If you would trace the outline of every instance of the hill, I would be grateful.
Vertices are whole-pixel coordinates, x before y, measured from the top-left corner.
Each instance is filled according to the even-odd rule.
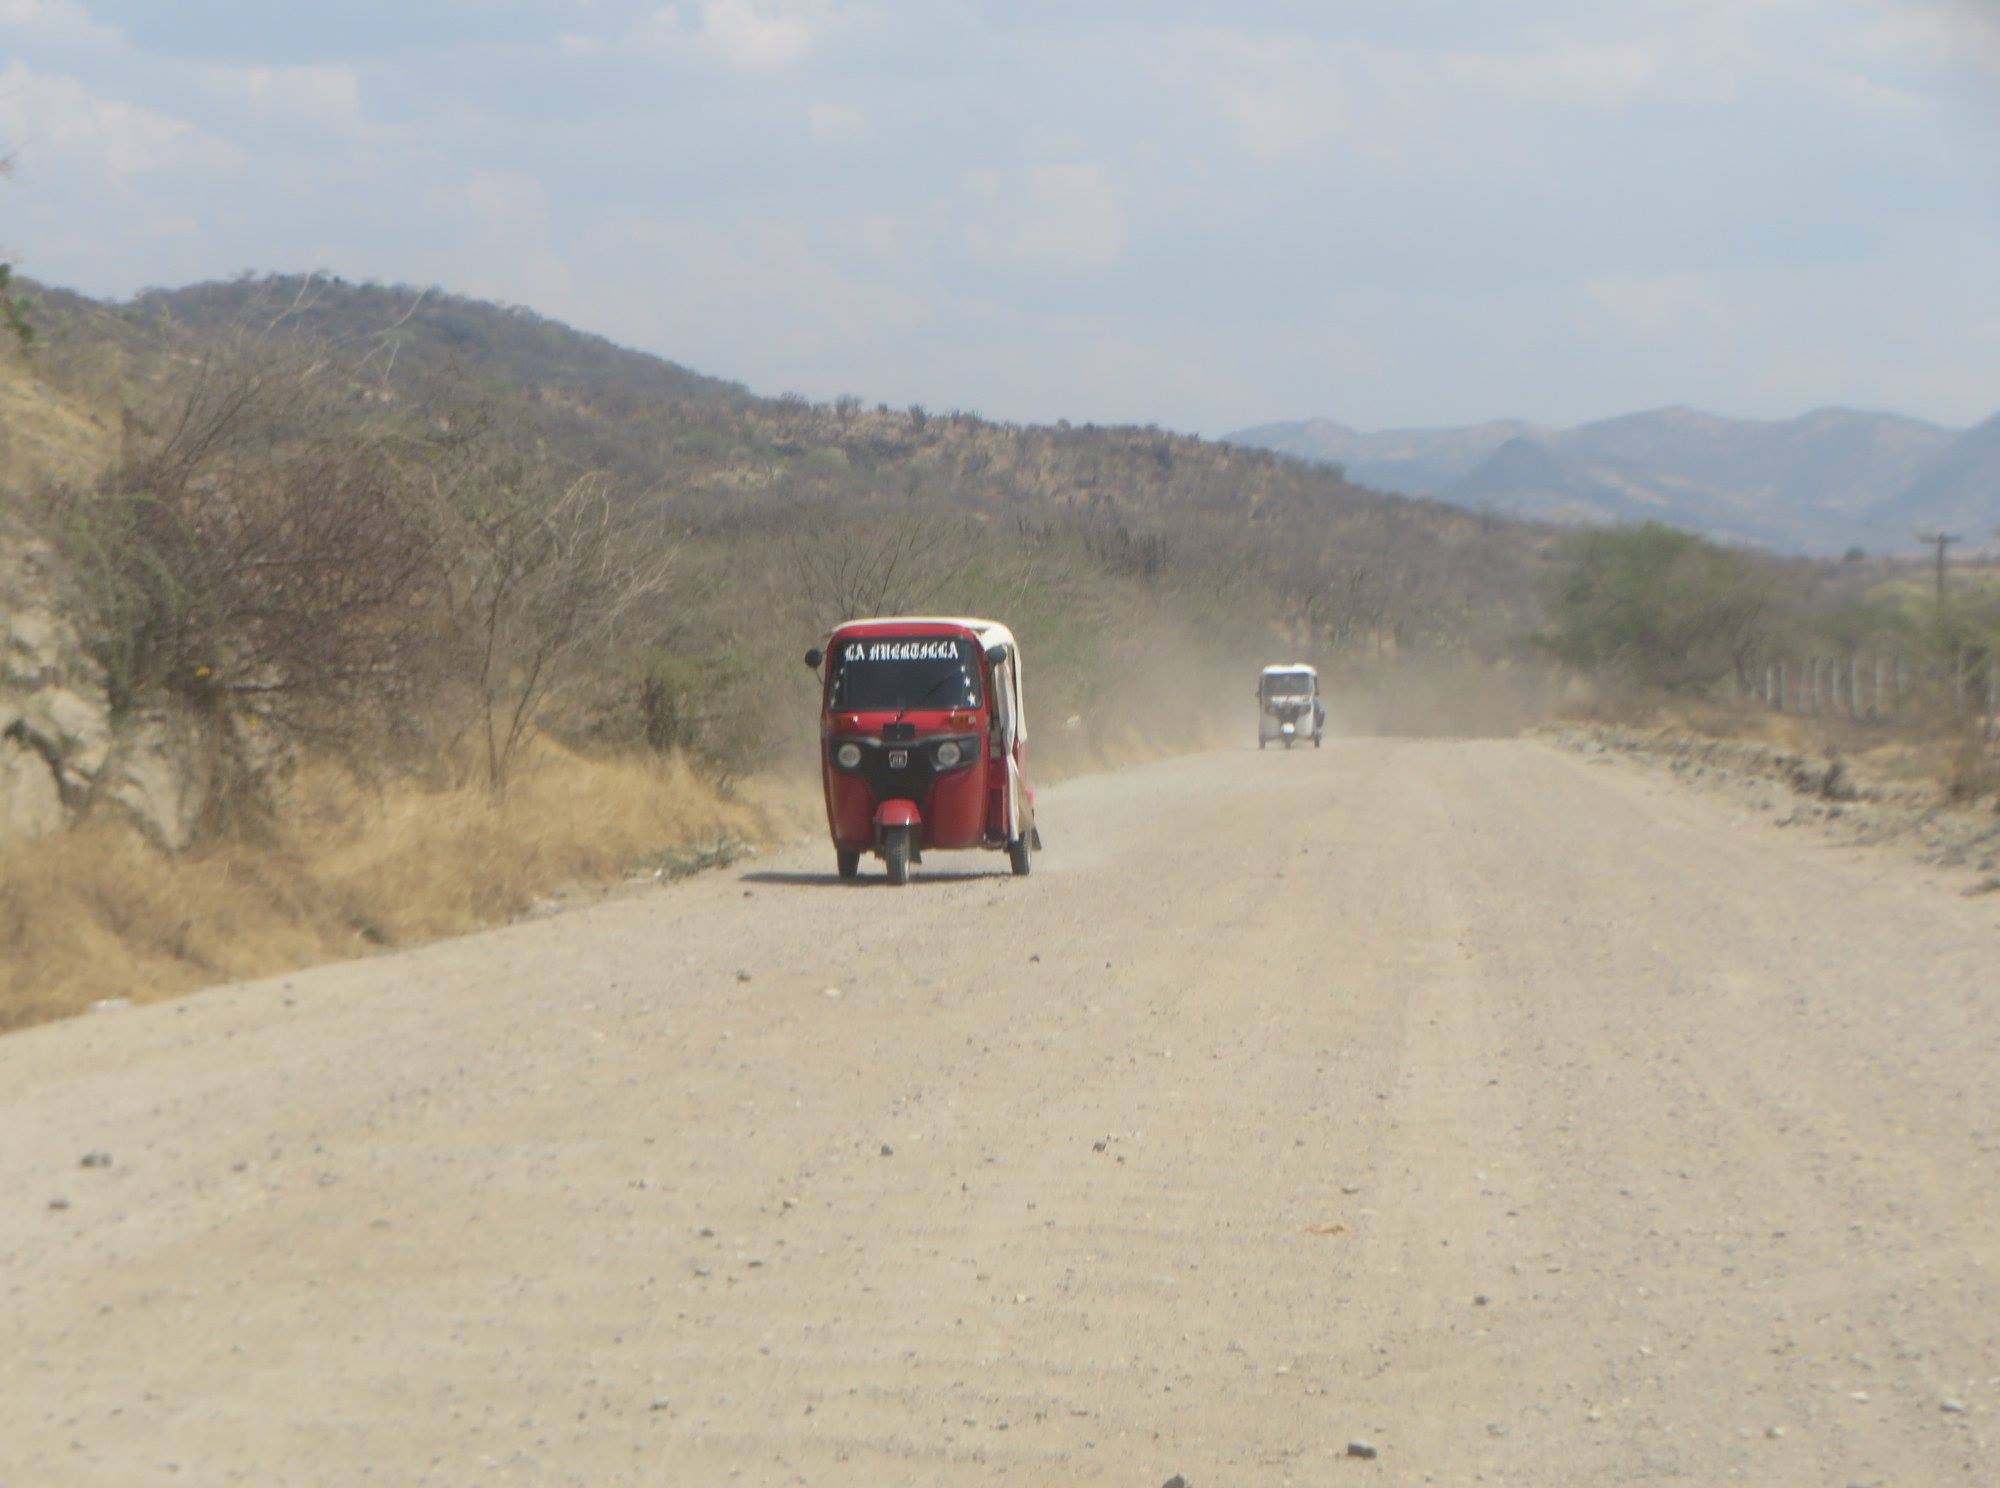
[[[406,373],[435,373],[449,368],[474,379],[489,377],[586,401],[606,417],[628,416],[648,406],[743,408],[754,401],[742,386],[707,376],[518,307],[478,301],[439,290],[352,283],[323,277],[284,276],[199,284],[175,290],[150,289],[123,309],[132,320],[172,323],[202,340],[275,326],[340,346],[362,349],[382,364],[395,363]]]
[[[2000,520],[2000,419],[1999,415],[1960,436],[1924,464],[1907,488],[1871,510],[1870,515],[1879,525],[1909,531],[1950,531],[1977,547],[1991,539]]]
[[[159,406],[193,360],[245,339],[300,338],[337,351],[348,375],[382,399],[481,398],[556,461],[611,473],[628,488],[666,494],[701,543],[730,547],[759,531],[765,543],[730,560],[782,587],[781,567],[817,523],[844,531],[858,523],[944,514],[1010,533],[1006,546],[1076,549],[1086,566],[1168,595],[1197,624],[1239,626],[1247,615],[1299,642],[1469,648],[1500,655],[1532,624],[1546,534],[1531,527],[1364,488],[1327,469],[1149,427],[1017,426],[954,413],[766,397],[525,311],[426,290],[287,276],[150,291],[117,305],[29,285],[30,312],[44,331],[34,367],[50,392],[115,427],[122,411]]]
[[[1553,431],[1507,422],[1432,431],[1359,434],[1324,421],[1261,426],[1230,438],[1342,465],[1350,475],[1385,488],[1429,495],[1458,504],[1569,521],[1606,521],[1642,516],[1781,551],[1832,554],[1851,546],[1887,551],[1906,545],[1913,520],[1975,521],[1980,513],[1976,488],[1988,457],[1975,448],[1951,455],[1964,436],[1914,419],[1845,409],[1825,409],[1783,421],[1738,420],[1676,406]],[[1484,468],[1510,440],[1529,438],[1543,453],[1535,470],[1524,467],[1517,452],[1499,468]],[[2000,514],[1989,499],[1987,526]]]
[[[1228,440],[1343,468],[1348,477],[1370,487],[1422,495],[1438,495],[1466,476],[1508,441],[1523,437],[1541,440],[1551,432],[1517,421],[1497,421],[1459,429],[1399,430],[1365,433],[1323,418],[1298,422],[1269,424],[1227,435]]]
[[[1548,695],[1529,659],[1565,548],[1555,528],[1364,488],[1329,466],[1149,428],[1005,425],[964,413],[767,397],[525,312],[432,292],[284,277],[148,293],[118,305],[31,288],[36,345],[0,344],[0,599],[0,897],[22,907],[0,965],[0,1024],[443,933],[522,913],[565,883],[672,872],[727,852],[714,833],[757,831],[746,776],[812,768],[817,710],[801,652],[831,622],[857,614],[936,608],[1004,616],[1024,641],[1038,776],[1243,736],[1252,669],[1276,655],[1319,661],[1348,728],[1400,732],[1510,727]],[[1442,456],[1486,496],[1562,517],[1645,497],[1606,475],[1618,452],[1579,459],[1533,430],[1480,431]],[[1699,571],[1811,588],[1806,568],[1698,551]],[[1795,655],[1789,634],[1765,623],[1752,658]]]
[[[1444,498],[1456,504],[1479,509],[1486,508],[1558,522],[1583,522],[1630,519],[1644,515],[1633,497],[1579,462],[1567,460],[1541,441],[1523,435],[1507,441],[1473,469],[1444,488]]]

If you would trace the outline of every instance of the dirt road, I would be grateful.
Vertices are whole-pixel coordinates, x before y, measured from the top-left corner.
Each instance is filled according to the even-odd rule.
[[[675,888],[408,954],[39,1030],[0,1041],[0,1484],[1122,1484],[1641,1484],[1994,1484],[2000,1469],[2000,904],[1946,895],[1901,863],[1775,833],[1623,765],[1594,767],[1531,742],[1360,742],[1290,756],[1237,751],[1069,784],[1044,796],[1049,850],[1028,882],[988,876],[999,860],[938,858],[909,890],[838,886],[821,843]]]

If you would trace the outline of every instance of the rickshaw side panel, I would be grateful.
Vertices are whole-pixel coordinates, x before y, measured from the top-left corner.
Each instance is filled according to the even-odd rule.
[[[853,850],[872,851],[876,845],[874,820],[875,802],[867,785],[861,778],[836,769],[827,757],[827,743],[822,743],[824,789],[830,834],[838,846]]]

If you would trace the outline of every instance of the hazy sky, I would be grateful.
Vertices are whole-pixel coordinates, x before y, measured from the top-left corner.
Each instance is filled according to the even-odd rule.
[[[1322,414],[1365,427],[1516,415],[1560,423],[1674,401],[1769,417],[1839,402],[1971,423],[2000,407],[2000,0],[1018,0],[0,0],[0,139],[20,152],[15,182],[0,188],[0,245],[32,275],[105,295],[256,270],[324,268],[352,278],[431,284],[526,305],[766,392],[842,393],[1011,418],[1154,421],[1213,434],[1263,419]]]

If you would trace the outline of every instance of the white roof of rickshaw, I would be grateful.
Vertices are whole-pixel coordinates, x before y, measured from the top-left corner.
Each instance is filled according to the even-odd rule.
[[[1261,675],[1268,675],[1304,672],[1317,676],[1316,668],[1309,664],[1298,663],[1273,665],[1264,667]]]
[[[1008,627],[996,621],[966,617],[912,616],[854,618],[835,627],[834,635],[857,626],[951,626],[972,630],[984,646],[1004,645],[1018,649],[1015,639]]]

